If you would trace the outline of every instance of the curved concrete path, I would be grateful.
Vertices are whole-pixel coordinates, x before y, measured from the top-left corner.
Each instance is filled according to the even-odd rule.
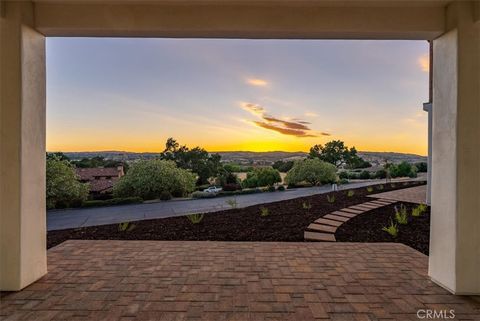
[[[196,213],[205,213],[218,211],[231,208],[225,201],[234,197],[219,197],[208,199],[176,200],[162,202],[105,207],[56,210],[47,212],[47,231],[111,224],[123,222],[180,216]],[[331,191],[331,185],[318,187],[291,189],[281,192],[240,195],[236,196],[237,204],[238,208],[314,195],[326,193]],[[349,189],[367,186],[381,183],[385,180],[374,180],[355,183],[339,186],[339,189]],[[424,180],[420,178],[416,180]]]

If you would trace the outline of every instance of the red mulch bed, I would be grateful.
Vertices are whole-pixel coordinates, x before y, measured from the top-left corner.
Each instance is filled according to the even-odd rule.
[[[427,255],[429,254],[430,218],[430,208],[419,217],[415,217],[409,216],[407,225],[396,224],[400,231],[395,239],[381,228],[391,225],[391,219],[395,224],[395,205],[398,209],[401,203],[405,205],[409,214],[414,207],[418,206],[418,204],[400,202],[385,207],[379,208],[357,216],[351,219],[339,227],[335,234],[337,241],[346,242],[396,242],[405,244]]]
[[[160,219],[147,220],[132,222],[136,225],[130,232],[119,231],[119,225],[115,224],[54,231],[49,231],[47,235],[47,248],[52,247],[70,239],[103,240],[201,240],[224,241],[304,241],[304,231],[307,226],[318,218],[338,209],[371,200],[365,195],[415,186],[424,184],[424,182],[412,182],[408,183],[396,183],[394,187],[390,184],[384,184],[384,189],[380,190],[379,185],[375,186],[373,192],[369,193],[366,188],[355,189],[355,196],[347,197],[347,191],[334,192],[312,196],[236,209],[225,210],[212,213],[207,213],[199,224],[192,224],[185,216]],[[269,215],[264,217],[260,216],[261,206],[269,209]],[[330,204],[327,200],[327,195],[335,195],[335,202]],[[311,209],[307,210],[302,207],[304,202],[311,204]]]

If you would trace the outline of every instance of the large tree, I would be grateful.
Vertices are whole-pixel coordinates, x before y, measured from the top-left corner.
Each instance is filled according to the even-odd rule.
[[[332,164],[338,168],[340,167],[359,168],[372,166],[357,155],[357,151],[355,147],[349,148],[345,145],[343,141],[338,140],[334,140],[326,143],[325,145],[314,145],[310,150],[309,157],[313,159],[316,158]]]
[[[198,175],[197,184],[199,185],[208,183],[208,179],[217,175],[221,169],[221,165],[220,161],[221,157],[219,154],[210,154],[204,148],[197,147],[190,149],[184,145],[180,145],[175,139],[169,138],[166,143],[166,148],[161,154],[161,159],[174,161],[179,168],[188,169]]]

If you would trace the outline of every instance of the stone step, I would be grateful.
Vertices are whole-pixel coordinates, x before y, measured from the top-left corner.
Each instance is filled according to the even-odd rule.
[[[363,205],[363,204],[359,205],[351,206],[349,208],[351,209],[363,211],[368,210],[372,209],[371,208]]]
[[[335,211],[330,214],[341,216],[343,216],[349,218],[355,217],[358,214],[349,213],[338,211]]]
[[[367,207],[371,209],[375,209],[383,206],[385,205],[383,205],[372,203],[368,202],[370,203],[366,203],[362,204],[362,206]]]
[[[327,233],[311,232],[305,231],[304,234],[304,238],[305,240],[316,241],[322,241],[335,242],[336,240],[334,234]]]
[[[322,232],[335,233],[337,227],[327,225],[312,223],[307,227],[307,229]]]
[[[342,216],[332,214],[328,214],[324,216],[323,217],[323,218],[328,219],[334,220],[342,222],[345,222],[349,220],[351,218],[349,218]]]
[[[334,226],[338,227],[339,226],[343,223],[341,222],[322,218],[318,218],[320,219],[315,220],[315,223],[327,225]]]
[[[364,211],[357,210],[348,208],[344,208],[339,211],[346,212],[356,214],[360,214],[364,212]]]

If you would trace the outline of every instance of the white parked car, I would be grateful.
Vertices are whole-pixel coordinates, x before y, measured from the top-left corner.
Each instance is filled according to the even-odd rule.
[[[223,190],[222,189],[221,187],[212,186],[208,187],[209,188],[203,190],[203,192],[212,193],[217,193]]]

